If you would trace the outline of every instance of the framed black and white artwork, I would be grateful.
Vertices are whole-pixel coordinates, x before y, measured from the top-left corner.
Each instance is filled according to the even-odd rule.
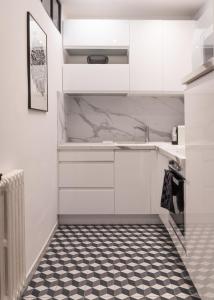
[[[60,4],[59,0],[52,0],[52,18],[53,22],[58,29],[60,32],[61,30],[61,2]]]
[[[51,13],[52,9],[52,0],[41,0],[42,3],[46,11],[51,18],[52,11]]]
[[[47,35],[29,12],[27,14],[27,45],[28,67],[28,108],[48,112],[48,75],[47,52]]]
[[[51,18],[53,22],[59,31],[61,32],[61,13],[62,9],[61,8],[61,4],[60,0],[41,0],[41,2],[50,18]]]

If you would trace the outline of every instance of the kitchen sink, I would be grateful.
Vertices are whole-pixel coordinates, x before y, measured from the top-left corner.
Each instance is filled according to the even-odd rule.
[[[131,145],[140,144],[146,144],[146,142],[142,141],[104,141],[101,143],[105,144],[109,144],[122,145],[128,145],[133,144]]]
[[[120,144],[118,145],[123,144],[146,144],[146,142],[142,141],[117,141],[119,142],[115,142],[115,144]]]

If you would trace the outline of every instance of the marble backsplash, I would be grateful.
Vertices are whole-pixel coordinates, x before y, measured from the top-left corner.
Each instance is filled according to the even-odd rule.
[[[66,109],[65,104],[66,106],[66,100],[65,102],[63,93],[58,93],[57,98],[58,99],[57,108],[58,117],[57,120],[57,128],[58,144],[63,143],[68,141],[66,125],[66,118],[65,120],[66,114]]]
[[[174,97],[164,96],[158,97],[142,96],[74,96],[64,95],[64,101],[60,101],[58,109],[59,113],[58,131],[60,131],[59,138],[59,142],[90,142],[111,141],[145,141],[145,127],[149,126],[150,136],[150,141],[171,141],[171,131],[173,126],[184,124],[184,101],[183,97]]]

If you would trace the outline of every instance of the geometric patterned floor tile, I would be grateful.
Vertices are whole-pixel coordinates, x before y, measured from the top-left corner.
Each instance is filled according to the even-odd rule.
[[[29,285],[26,289],[22,297],[23,300],[39,299],[44,300],[63,300],[67,299],[78,300],[138,300],[142,299],[155,300],[199,300],[200,298],[191,280],[165,227],[161,225],[65,225],[59,226]]]

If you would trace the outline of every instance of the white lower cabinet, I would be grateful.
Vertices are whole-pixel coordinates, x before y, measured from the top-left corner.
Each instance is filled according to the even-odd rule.
[[[153,151],[141,150],[131,150],[129,151],[123,150],[115,152],[115,214],[151,214],[150,196],[151,178],[152,171],[151,166]]]
[[[110,162],[89,162],[91,163],[83,162],[77,163],[60,163],[59,168],[59,186],[65,188],[70,187],[74,188],[85,187],[95,187],[99,188],[108,187],[112,187],[113,189],[114,183],[114,164]]]
[[[83,150],[79,151],[75,150],[67,150],[65,151],[59,151],[58,155],[59,165],[58,169],[59,175],[59,214],[64,215],[109,214],[114,214],[114,151],[102,150]]]
[[[75,150],[69,151],[71,150],[68,150],[64,151],[60,151],[58,155],[58,158],[59,162],[114,162],[114,153],[113,151],[103,150]]]
[[[94,151],[90,150],[85,151],[69,150],[59,152],[58,156],[59,160],[59,214],[64,215],[100,215],[105,215],[109,214],[124,215],[138,214],[142,215],[147,214],[161,214],[166,213],[166,210],[160,208],[160,204],[164,173],[164,169],[168,168],[168,158],[164,156],[155,150],[115,150],[107,151],[98,150]]]
[[[59,213],[62,214],[114,214],[114,189],[89,189],[61,189],[59,192]]]

